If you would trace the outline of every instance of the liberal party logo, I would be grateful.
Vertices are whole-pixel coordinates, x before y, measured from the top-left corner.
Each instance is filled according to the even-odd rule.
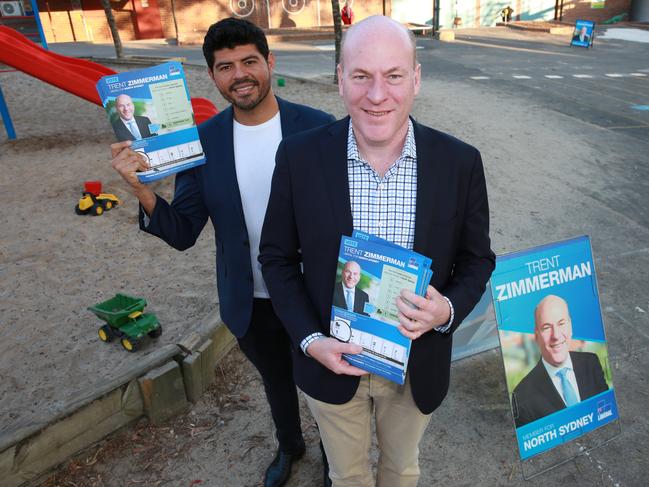
[[[602,401],[598,401],[597,406],[597,418],[599,422],[613,415],[612,407],[612,403],[603,399]]]

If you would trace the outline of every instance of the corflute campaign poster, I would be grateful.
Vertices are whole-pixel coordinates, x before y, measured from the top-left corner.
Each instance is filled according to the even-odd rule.
[[[491,281],[491,287],[508,388],[521,460],[524,460],[581,436],[618,418],[618,413],[613,386],[590,241],[586,235],[569,240],[545,245],[499,257]]]

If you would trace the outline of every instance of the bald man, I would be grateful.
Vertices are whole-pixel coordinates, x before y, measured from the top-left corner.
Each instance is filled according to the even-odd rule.
[[[418,446],[433,411],[440,405],[448,390],[452,333],[478,302],[494,267],[494,255],[490,248],[487,192],[479,151],[455,138],[416,123],[409,115],[421,84],[421,66],[417,63],[414,37],[402,25],[386,17],[374,16],[353,25],[345,36],[339,68],[339,91],[350,117],[282,141],[278,150],[270,197],[260,245],[262,269],[274,307],[293,340],[294,376],[317,423],[330,463],[330,477],[335,487],[416,486],[419,477]],[[413,340],[405,384],[400,385],[350,365],[342,354],[362,352],[359,345],[340,342],[329,336],[331,309],[341,235],[351,235],[356,228],[432,258],[433,278],[424,298],[405,290],[397,300],[400,316],[399,332]],[[375,418],[379,449],[376,484],[369,463],[372,414]]]
[[[534,338],[542,357],[537,364],[521,381],[513,391],[512,404],[517,428],[608,390],[601,365],[597,356],[593,353],[579,352],[570,352],[572,336],[572,323],[567,302],[560,297],[555,295],[548,295],[537,304],[534,315],[535,319]]]
[[[341,282],[336,284],[333,297],[333,305],[343,309],[367,316],[370,316],[364,310],[365,304],[369,302],[369,297],[367,293],[357,287],[361,276],[361,267],[356,261],[347,261],[344,266],[341,277]]]
[[[118,141],[134,141],[150,137],[156,134],[152,134],[149,128],[151,121],[149,118],[135,115],[135,108],[132,99],[129,95],[123,94],[117,97],[115,101],[116,110],[120,117],[113,123],[113,128]]]

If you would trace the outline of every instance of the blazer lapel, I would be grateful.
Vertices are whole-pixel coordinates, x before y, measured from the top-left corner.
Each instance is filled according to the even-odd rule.
[[[279,106],[282,136],[284,138],[289,135],[299,132],[302,128],[299,124],[300,115],[298,111],[296,110],[282,99],[278,97],[276,97]]]
[[[551,412],[565,408],[566,406],[562,398],[554,385],[543,364],[540,360],[536,366],[538,379],[540,385],[538,390],[542,392],[544,398],[550,405]]]
[[[353,223],[349,193],[349,184],[347,166],[347,138],[349,123],[349,116],[329,126],[327,137],[322,138],[319,152],[320,164],[331,206],[335,219],[338,233],[350,236],[353,229]]]
[[[230,197],[233,204],[234,210],[242,222],[245,222],[237,176],[236,171],[233,141],[233,110],[231,105],[224,111],[220,121],[220,127],[218,131],[218,136],[220,139],[217,143],[220,154],[214,158],[222,160],[221,168],[223,181],[229,182],[225,186],[230,189]]]
[[[417,151],[417,188],[415,229],[414,250],[421,253],[425,253],[425,249],[429,247],[431,221],[435,210],[434,206],[435,196],[442,189],[439,183],[440,179],[440,165],[438,161],[439,155],[435,156],[433,148],[435,144],[428,140],[422,135],[420,126],[413,120],[414,131]]]

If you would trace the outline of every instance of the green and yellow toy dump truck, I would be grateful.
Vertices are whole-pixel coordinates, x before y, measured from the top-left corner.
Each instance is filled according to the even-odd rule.
[[[111,342],[115,337],[119,339],[123,348],[130,352],[134,352],[138,349],[142,339],[147,335],[152,338],[158,338],[162,333],[162,328],[156,316],[151,313],[142,313],[147,304],[145,299],[118,293],[113,298],[87,308],[107,324],[100,327],[98,331],[99,338],[105,342]]]

